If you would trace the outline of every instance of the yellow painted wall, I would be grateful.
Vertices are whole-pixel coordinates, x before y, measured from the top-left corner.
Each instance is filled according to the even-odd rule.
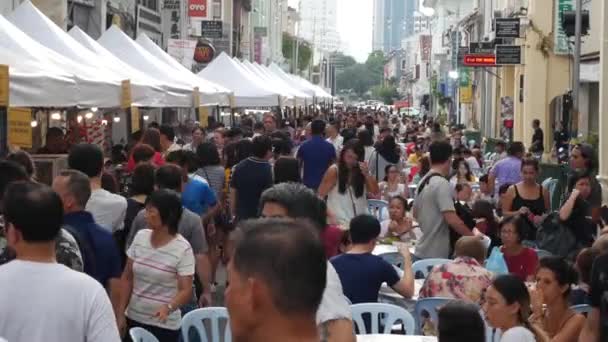
[[[548,153],[552,140],[549,116],[549,105],[553,98],[564,93],[570,88],[569,56],[556,56],[551,51],[547,57],[538,48],[542,35],[549,36],[553,29],[553,12],[547,10],[546,3],[544,7],[540,2],[531,1],[528,16],[535,27],[540,30],[540,34],[531,29],[527,30],[525,41],[524,60],[525,65],[517,68],[513,82],[515,104],[515,119],[514,140],[522,141],[529,146],[533,132],[531,124],[532,120],[538,119],[545,134],[545,148]],[[521,105],[518,100],[519,78],[520,73],[524,75],[524,101]]]

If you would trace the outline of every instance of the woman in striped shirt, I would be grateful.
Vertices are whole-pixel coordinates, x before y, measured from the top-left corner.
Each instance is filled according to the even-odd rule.
[[[126,328],[141,327],[149,331],[162,342],[177,342],[181,323],[181,314],[179,308],[190,301],[192,294],[192,284],[195,267],[193,251],[187,240],[178,233],[178,224],[183,211],[179,194],[170,190],[158,190],[147,199],[145,217],[149,229],[144,229],[138,232],[127,252],[128,260],[122,278],[126,290],[121,303],[118,320],[119,327],[124,335]],[[131,341],[127,335],[126,341]]]

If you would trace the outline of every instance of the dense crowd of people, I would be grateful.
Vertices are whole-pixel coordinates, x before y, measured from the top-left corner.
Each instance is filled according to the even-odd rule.
[[[468,141],[460,127],[445,127],[431,118],[409,118],[382,112],[350,111],[296,120],[279,120],[277,116],[243,117],[237,127],[195,127],[186,144],[169,125],[149,124],[144,131],[134,133],[130,143],[106,156],[99,146],[84,143],[68,146],[57,129],[49,129],[43,153],[67,152],[68,169],[60,171],[48,186],[38,182],[32,158],[21,150],[0,161],[0,321],[0,341],[130,341],[128,330],[143,327],[162,342],[180,340],[181,317],[194,309],[225,304],[229,313],[233,340],[239,341],[355,341],[350,305],[377,301],[384,283],[404,298],[445,297],[455,300],[439,310],[437,322],[430,322],[424,332],[438,336],[439,341],[483,341],[490,330],[494,341],[603,341],[608,339],[608,262],[608,235],[603,235],[601,188],[594,175],[594,150],[586,144],[571,147],[571,172],[558,207],[553,191],[540,183],[543,131],[537,131],[528,149],[520,142],[497,142],[493,151],[482,155],[482,142]],[[418,292],[413,263],[434,258],[450,259],[428,271]],[[398,245],[399,267],[374,251],[379,243]],[[225,303],[213,303],[220,269],[227,268]],[[587,303],[593,309],[585,316],[574,311],[570,306]]]

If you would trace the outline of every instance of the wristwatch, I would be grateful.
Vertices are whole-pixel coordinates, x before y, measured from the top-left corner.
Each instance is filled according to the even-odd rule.
[[[172,312],[176,310],[170,302],[168,305],[167,303],[167,306],[170,312]]]

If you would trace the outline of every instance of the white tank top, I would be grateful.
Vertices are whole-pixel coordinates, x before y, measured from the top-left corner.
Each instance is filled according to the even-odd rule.
[[[327,203],[328,208],[336,218],[338,226],[339,224],[344,229],[348,229],[349,225],[351,219],[358,215],[365,214],[369,214],[367,199],[367,194],[365,188],[362,196],[357,198],[355,195],[355,191],[350,185],[342,195],[338,190],[339,186],[337,182],[336,185],[332,188],[328,194]]]

